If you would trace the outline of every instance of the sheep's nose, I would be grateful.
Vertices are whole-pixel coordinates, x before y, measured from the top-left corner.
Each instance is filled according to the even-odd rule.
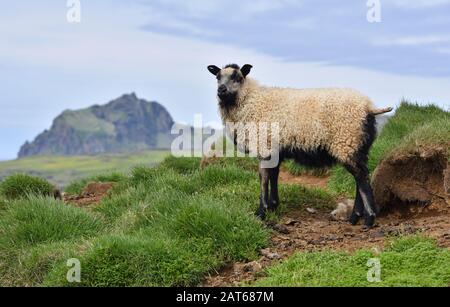
[[[218,92],[221,93],[225,93],[227,91],[227,87],[225,85],[221,85],[220,87],[219,85]]]

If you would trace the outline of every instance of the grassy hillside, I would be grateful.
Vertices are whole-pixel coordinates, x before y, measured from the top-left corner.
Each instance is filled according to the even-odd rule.
[[[259,250],[266,246],[270,231],[254,216],[258,203],[257,197],[259,186],[257,174],[232,165],[212,166],[199,171],[199,159],[169,159],[155,169],[144,167],[135,168],[130,176],[123,176],[110,197],[103,200],[99,205],[88,210],[70,206],[49,198],[33,197],[7,202],[0,214],[0,285],[53,285],[76,286],[66,281],[66,261],[70,258],[78,258],[83,265],[83,277],[81,286],[178,286],[198,284],[204,275],[231,261],[256,259]],[[282,186],[281,195],[290,206],[307,203],[317,207],[330,206],[335,202],[332,197],[323,192],[303,189],[293,186]]]
[[[115,177],[118,182],[112,193],[97,206],[86,208],[74,207],[53,199],[33,196],[11,201],[0,200],[0,286],[195,286],[208,274],[231,262],[256,260],[260,249],[267,247],[271,231],[253,215],[258,203],[258,177],[254,171],[248,171],[233,163],[209,166],[199,171],[199,159],[182,159],[168,158],[157,168],[138,167],[128,176]],[[257,282],[257,286],[357,286],[417,285],[438,286],[447,285],[450,280],[450,255],[448,250],[437,248],[434,242],[420,237],[407,237],[396,241],[380,255],[364,250],[351,254],[329,251],[298,254],[266,271],[266,277]],[[283,202],[279,214],[303,204],[317,208],[332,208],[336,200],[324,191],[308,189],[293,185],[282,185],[280,195]],[[367,283],[367,260],[378,256],[383,263],[382,284]],[[82,265],[82,279],[80,284],[67,282],[67,259],[78,258]]]
[[[65,187],[71,182],[87,177],[114,171],[127,173],[133,167],[139,165],[143,165],[151,167],[156,165],[170,154],[166,151],[144,151],[144,152],[129,154],[117,154],[93,156],[57,157],[36,157],[26,158],[10,161],[0,162],[0,180],[14,173],[23,173],[42,177],[47,179],[52,183],[60,187]]]

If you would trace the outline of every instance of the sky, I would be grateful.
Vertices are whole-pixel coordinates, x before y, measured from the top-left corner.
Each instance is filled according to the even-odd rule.
[[[229,63],[252,64],[254,68],[251,75],[265,85],[297,87],[352,87],[367,95],[379,106],[397,106],[403,97],[421,103],[434,103],[446,109],[450,109],[450,0],[368,0],[350,0],[127,0],[80,0],[80,23],[69,23],[67,17],[69,9],[67,0],[13,1],[0,0],[0,134],[0,160],[14,159],[21,145],[27,140],[31,141],[43,130],[50,128],[53,119],[64,110],[84,108],[94,104],[103,104],[124,94],[134,92],[141,98],[159,102],[167,108],[177,122],[193,123],[195,114],[202,114],[205,124],[216,126],[220,124],[215,96],[215,80],[205,68],[211,64],[221,66]],[[380,22],[369,22],[367,15],[373,4],[380,5]]]

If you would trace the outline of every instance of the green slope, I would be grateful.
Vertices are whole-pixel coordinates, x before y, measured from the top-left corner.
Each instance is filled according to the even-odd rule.
[[[112,171],[117,172],[123,172],[127,173],[133,166],[139,165],[154,166],[170,154],[166,151],[143,151],[143,152],[128,154],[115,154],[92,156],[57,157],[34,157],[26,158],[10,161],[0,162],[0,180],[14,173],[24,173],[45,178],[59,187],[65,187],[71,182],[86,177],[90,177],[98,174]]]

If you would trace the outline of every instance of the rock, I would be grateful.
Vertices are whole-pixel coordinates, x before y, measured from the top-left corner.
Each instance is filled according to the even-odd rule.
[[[287,219],[284,223],[284,225],[288,226],[292,226],[301,222],[298,221],[293,219],[288,218],[290,219]]]
[[[243,266],[243,270],[246,272],[257,272],[261,271],[263,267],[262,266],[259,262],[255,261],[248,263]]]
[[[288,228],[285,225],[277,224],[273,226],[273,229],[282,234],[289,234],[290,232]]]
[[[163,106],[155,102],[150,102],[140,99],[134,94],[128,94],[120,97],[102,106],[96,105],[86,109],[73,111],[68,110],[56,117],[50,129],[43,132],[32,142],[27,142],[20,148],[19,158],[40,155],[61,155],[65,156],[76,155],[88,155],[105,153],[128,152],[147,149],[169,149],[173,138],[170,132],[174,122],[171,116]]]
[[[336,221],[346,221],[349,219],[354,207],[354,201],[349,199],[344,202],[338,204],[336,209],[335,210],[331,212],[331,218]]]
[[[324,243],[324,242],[323,238],[320,239],[310,240],[309,239],[308,244],[313,245],[323,245]]]
[[[272,253],[270,249],[263,249],[265,250],[261,250],[261,255],[262,255],[271,260],[278,260],[283,258],[277,253],[273,252]]]
[[[385,234],[384,230],[380,230],[382,229],[378,230],[370,235],[370,237],[375,238],[381,238],[385,236]]]
[[[316,214],[317,212],[317,210],[312,208],[306,208],[307,212],[311,214]]]

